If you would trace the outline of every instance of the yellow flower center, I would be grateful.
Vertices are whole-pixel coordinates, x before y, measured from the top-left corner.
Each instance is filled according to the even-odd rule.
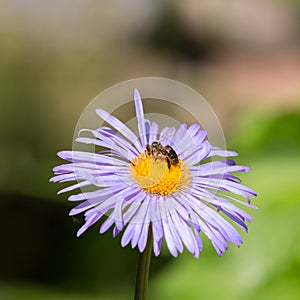
[[[166,195],[171,193],[176,192],[186,186],[190,183],[190,172],[188,166],[179,159],[179,162],[176,164],[171,164],[170,169],[169,169],[166,157],[163,156],[159,157],[155,157],[154,155],[150,155],[146,152],[143,152],[131,161],[130,166],[132,176],[137,183],[146,191],[153,194]]]

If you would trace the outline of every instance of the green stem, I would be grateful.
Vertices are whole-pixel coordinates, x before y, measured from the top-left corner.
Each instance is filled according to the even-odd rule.
[[[153,236],[152,237],[151,223],[150,225],[148,235],[147,243],[144,252],[139,254],[139,258],[138,262],[136,279],[135,294],[135,300],[146,300],[147,296],[148,281],[149,275],[150,263],[152,250]]]

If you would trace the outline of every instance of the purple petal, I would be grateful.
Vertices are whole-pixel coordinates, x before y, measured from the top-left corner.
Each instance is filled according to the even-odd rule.
[[[143,222],[143,227],[141,233],[138,243],[138,247],[140,252],[143,252],[145,249],[147,242],[149,227],[150,223],[146,221],[145,222],[144,224]]]
[[[140,153],[141,151],[142,153],[143,149],[136,136],[128,127],[119,120],[105,111],[101,109],[96,109],[96,113],[104,120],[117,130],[130,141],[133,142],[136,148]]]
[[[136,247],[137,244],[140,239],[142,232],[143,226],[145,223],[149,223],[149,221],[147,219],[148,210],[149,202],[147,198],[146,199],[144,202],[140,207],[138,211],[135,215],[131,222],[128,226],[131,224],[135,227],[133,235],[131,241],[132,248]]]
[[[179,145],[180,141],[185,134],[187,130],[187,125],[184,123],[182,123],[176,132],[176,133],[173,139],[173,143],[177,145],[178,143]]]
[[[115,220],[109,216],[108,216],[106,220],[105,220],[101,226],[99,231],[100,233],[101,234],[105,232],[113,225]]]
[[[145,148],[147,143],[146,138],[145,122],[144,117],[143,107],[142,102],[138,89],[135,88],[134,91],[134,99],[135,103],[136,115],[138,123],[139,135],[141,139],[142,143],[142,147]]]
[[[209,143],[206,140],[205,142],[201,144],[201,148],[198,148],[193,151],[188,157],[183,157],[184,161],[189,165],[192,166],[198,163],[202,160],[206,158],[209,154],[211,150]]]
[[[60,194],[71,191],[75,189],[91,185],[92,184],[88,181],[85,181],[78,183],[71,186],[65,188],[59,191],[58,194]]]
[[[190,137],[194,137],[196,135],[200,128],[200,125],[196,123],[195,123],[191,125],[188,129],[186,133],[186,135],[188,135]]]
[[[160,254],[162,243],[162,239],[157,239],[155,235],[154,237],[153,244],[153,251],[156,257],[157,256]]]
[[[212,145],[212,149],[210,154],[209,157],[214,156],[228,157],[232,156],[236,156],[238,155],[237,153],[233,151],[223,150],[217,147],[213,147]]]
[[[199,252],[200,252],[198,248],[197,242],[194,237],[194,235],[189,225],[180,218],[179,218],[177,212],[171,214],[171,218],[174,225],[176,231],[187,248],[191,253],[196,253],[199,257]],[[174,209],[170,206],[172,201],[170,198],[167,203],[169,211],[171,211]],[[174,206],[174,205],[175,204],[171,205]]]
[[[94,211],[92,215],[88,218],[85,224],[79,229],[77,233],[77,237],[78,237],[82,234],[90,227],[100,219],[103,214],[103,213],[96,211]]]
[[[149,137],[149,144],[152,144],[153,142],[158,140],[158,132],[159,128],[157,123],[153,122],[152,123],[150,128]]]
[[[182,253],[183,249],[183,246],[179,237],[174,228],[174,227],[173,223],[169,215],[169,212],[165,203],[164,202],[166,201],[160,201],[160,210],[162,213],[162,221],[164,233],[164,235],[166,242],[171,254],[175,257],[177,257],[177,250]]]
[[[166,144],[172,143],[173,138],[175,133],[176,133],[176,128],[174,127],[165,126],[161,131],[159,137],[159,141],[164,145],[168,145]]]
[[[145,125],[146,139],[146,144],[150,144],[150,136],[151,126],[151,122],[147,119],[143,120],[145,121]]]

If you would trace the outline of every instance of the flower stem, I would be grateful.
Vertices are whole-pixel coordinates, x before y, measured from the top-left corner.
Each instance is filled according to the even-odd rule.
[[[149,229],[147,242],[145,250],[141,253],[139,254],[139,258],[137,268],[136,282],[135,291],[135,300],[146,300],[147,296],[148,280],[149,274],[150,264],[152,249],[153,238],[152,234],[151,225],[150,225]]]

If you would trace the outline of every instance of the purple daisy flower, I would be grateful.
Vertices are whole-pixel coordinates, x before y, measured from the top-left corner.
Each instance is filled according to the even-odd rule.
[[[60,193],[66,192],[81,188],[81,193],[68,197],[69,201],[83,201],[69,212],[73,216],[84,212],[85,222],[76,235],[79,236],[102,217],[108,216],[99,229],[102,234],[113,225],[113,237],[124,230],[121,241],[123,247],[130,243],[133,248],[137,246],[140,252],[144,251],[149,233],[153,235],[153,250],[156,256],[160,254],[163,238],[172,256],[176,257],[179,252],[183,252],[184,246],[197,258],[202,250],[201,232],[209,237],[219,256],[227,249],[229,241],[238,246],[242,243],[242,238],[231,222],[247,232],[246,221],[250,222],[252,217],[233,203],[237,203],[252,208],[257,208],[250,204],[250,196],[256,196],[255,191],[243,185],[231,172],[245,172],[250,171],[249,167],[235,165],[235,161],[226,159],[210,161],[206,158],[236,156],[237,153],[220,149],[211,145],[208,140],[206,131],[202,129],[199,124],[194,124],[189,127],[182,123],[178,129],[166,127],[160,131],[157,124],[144,118],[142,101],[139,92],[135,88],[134,95],[139,138],[122,122],[102,109],[97,109],[96,113],[112,127],[103,127],[93,130],[81,130],[77,142],[96,145],[106,149],[95,153],[80,151],[61,151],[57,155],[70,163],[54,167],[55,176],[51,178],[52,182],[78,181],[74,185],[64,188]],[[91,137],[81,137],[82,132],[88,132]],[[94,189],[83,191],[87,187]],[[243,197],[248,201],[241,201]]]

